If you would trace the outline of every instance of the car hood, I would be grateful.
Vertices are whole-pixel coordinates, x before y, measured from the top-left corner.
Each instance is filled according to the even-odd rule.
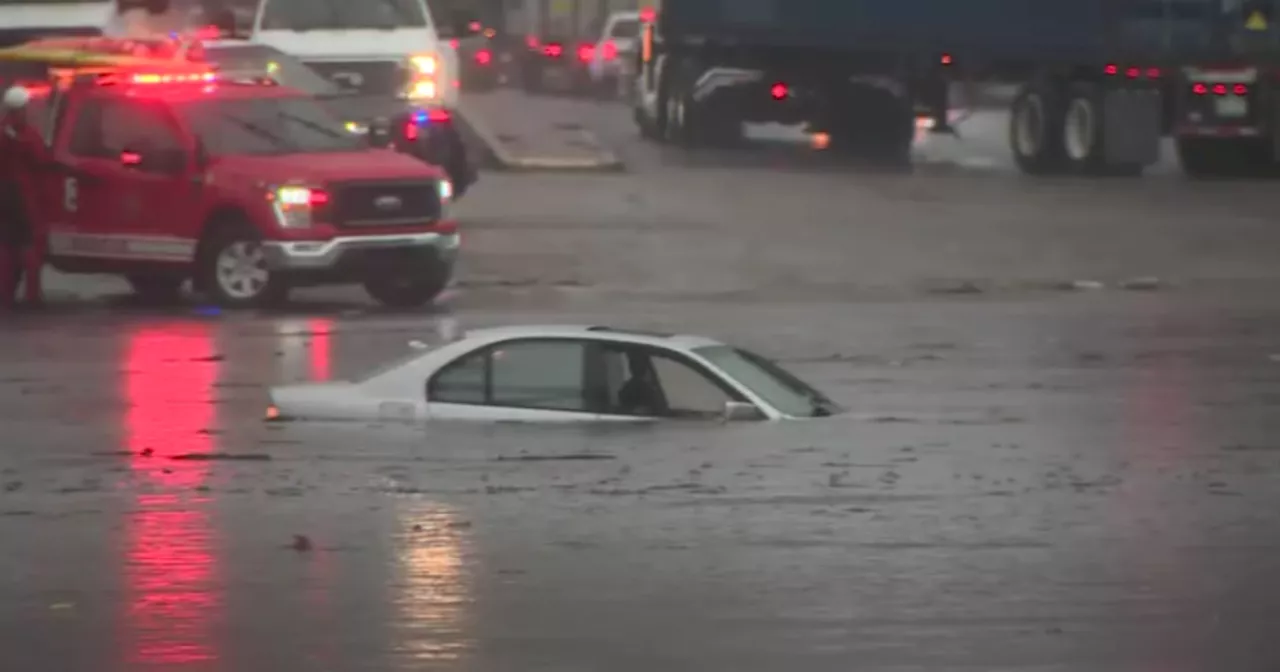
[[[410,156],[390,150],[372,149],[355,152],[314,153],[265,156],[244,156],[228,157],[218,160],[210,170],[215,180],[219,177],[246,177],[271,182],[298,181],[331,182],[369,180],[405,180],[438,179],[444,175],[441,171]]]

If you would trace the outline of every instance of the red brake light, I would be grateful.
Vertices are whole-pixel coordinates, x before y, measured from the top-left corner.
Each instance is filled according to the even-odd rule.
[[[475,61],[480,65],[489,65],[492,60],[492,52],[486,49],[483,49],[476,52],[475,57]]]
[[[121,153],[120,160],[123,165],[132,166],[136,166],[141,164],[141,156],[134,152],[125,151]]]
[[[640,10],[640,20],[645,23],[652,23],[656,17],[656,13],[653,7],[645,7]]]
[[[538,38],[535,36],[526,36],[526,44],[528,48],[533,49],[538,48],[540,43]]]
[[[549,43],[543,47],[543,52],[547,57],[558,58],[563,54],[563,49],[562,45],[555,43]]]
[[[404,136],[406,141],[413,142],[418,140],[420,132],[419,127],[415,120],[411,119],[404,124]]]
[[[1216,95],[1223,96],[1227,94],[1227,88],[1225,84],[1215,84],[1212,88],[1213,93]]]
[[[617,44],[611,40],[605,43],[603,47],[602,54],[604,60],[614,60],[617,56]]]
[[[1114,75],[1118,74],[1119,70],[1118,66],[1114,64],[1109,64],[1104,67],[1104,73],[1107,75]]]
[[[786,84],[782,83],[776,83],[771,88],[770,92],[773,99],[778,100],[783,100],[789,96],[789,90]]]
[[[1192,92],[1196,95],[1206,95],[1208,92],[1208,88],[1205,84],[1201,83],[1195,83],[1192,88]]]
[[[456,221],[450,220],[445,220],[439,222],[433,227],[437,233],[444,235],[452,235],[458,233],[458,225]]]
[[[1237,96],[1244,96],[1248,94],[1249,90],[1248,86],[1244,84],[1236,84],[1233,88],[1233,93]]]
[[[943,53],[940,58],[940,63],[945,66],[953,64],[953,59],[951,55]]]
[[[1140,74],[1140,70],[1135,67],[1131,67],[1126,70],[1126,77],[1130,79],[1134,79],[1138,78]]]
[[[594,45],[588,44],[584,44],[578,46],[577,53],[578,59],[585,62],[593,60],[595,48]]]
[[[130,79],[131,83],[138,85],[171,84],[180,83],[212,83],[216,81],[216,75],[211,72],[202,72],[200,73],[181,73],[175,74],[163,73],[143,73],[133,74]]]
[[[480,32],[483,27],[481,23],[477,21],[470,22],[468,27],[471,32]]]
[[[1162,73],[1159,68],[1152,67],[1147,69],[1146,76],[1151,79],[1157,79],[1161,77]]]
[[[316,207],[327,205],[330,201],[330,196],[326,191],[315,189],[311,189],[309,196],[309,205]]]
[[[427,111],[427,119],[428,123],[445,123],[450,121],[451,117],[448,111],[444,109],[433,108]]]

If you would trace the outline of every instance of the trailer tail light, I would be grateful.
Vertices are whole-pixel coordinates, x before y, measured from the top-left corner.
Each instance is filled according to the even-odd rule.
[[[944,66],[949,66],[953,64],[953,57],[949,54],[945,53],[940,56],[940,64]]]
[[[492,52],[487,49],[482,49],[477,51],[474,57],[475,60],[478,65],[485,66],[489,65],[492,61]]]
[[[773,99],[779,101],[785,100],[789,95],[790,92],[788,86],[784,83],[775,83],[770,90],[770,94]]]
[[[1232,90],[1233,94],[1237,96],[1247,96],[1249,92],[1249,87],[1244,84],[1235,84]]]
[[[1192,93],[1197,96],[1205,96],[1211,94],[1215,96],[1225,96],[1232,95],[1242,97],[1249,96],[1250,90],[1248,85],[1238,83],[1230,86],[1223,83],[1205,84],[1207,83],[1194,83],[1191,88]]]
[[[577,56],[580,61],[585,62],[591,62],[594,58],[595,50],[595,46],[590,44],[583,44],[578,46],[577,51]]]
[[[1136,80],[1144,78],[1149,79],[1159,79],[1162,74],[1161,70],[1155,67],[1135,66],[1122,66],[1114,63],[1105,65],[1102,72],[1108,77],[1112,77],[1122,75],[1131,80]]]
[[[544,55],[551,58],[560,58],[563,54],[563,45],[556,43],[549,43],[544,45],[542,49]]]

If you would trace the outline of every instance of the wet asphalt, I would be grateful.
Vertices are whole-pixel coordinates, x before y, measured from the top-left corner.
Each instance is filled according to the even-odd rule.
[[[910,176],[842,166],[786,146],[687,156],[638,144],[615,107],[563,102],[629,160],[625,175],[488,175],[460,207],[467,256],[456,289],[438,310],[410,315],[377,311],[355,290],[308,290],[286,314],[224,314],[195,305],[137,306],[109,279],[51,278],[55,304],[45,314],[6,316],[0,328],[0,630],[0,670],[454,671],[690,670],[1261,671],[1280,669],[1280,560],[1280,281],[1274,183],[1192,183],[1165,172],[1141,180],[1028,182],[1001,165],[925,167]],[[262,424],[265,385],[348,376],[456,327],[532,322],[606,323],[708,333],[772,355],[852,409],[849,415],[803,423],[617,428]]]

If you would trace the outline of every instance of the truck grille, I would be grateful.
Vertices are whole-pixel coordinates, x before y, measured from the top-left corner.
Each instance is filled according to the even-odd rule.
[[[335,225],[344,228],[386,226],[410,226],[427,224],[439,220],[442,210],[437,182],[429,180],[419,181],[387,183],[349,183],[337,185],[334,190],[333,219]]]
[[[404,93],[408,86],[408,70],[402,63],[391,61],[367,61],[345,62],[320,61],[305,63],[311,68],[346,92],[351,93],[398,96]]]

